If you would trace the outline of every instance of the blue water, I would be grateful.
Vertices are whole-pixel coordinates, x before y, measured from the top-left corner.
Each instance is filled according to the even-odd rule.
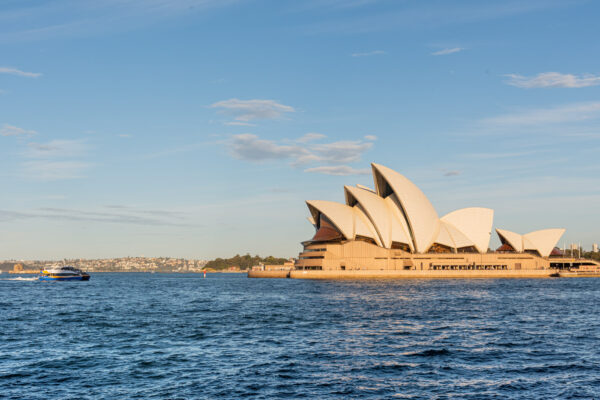
[[[85,398],[93,399],[236,398],[432,398],[501,399],[600,398],[600,279],[490,280],[324,281],[248,279],[239,274],[180,275],[176,274],[96,274],[87,282],[36,282],[0,276],[0,398],[16,399]]]

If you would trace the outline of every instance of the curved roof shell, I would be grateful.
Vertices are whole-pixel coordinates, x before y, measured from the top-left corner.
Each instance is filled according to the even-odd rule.
[[[402,217],[400,213],[394,213],[388,202],[373,192],[365,189],[354,187],[344,186],[347,205],[352,206],[360,204],[372,223],[379,237],[383,247],[390,248],[393,240],[407,244],[411,244],[410,238],[403,228],[401,221],[397,220]]]
[[[503,243],[508,243],[515,251],[519,252],[523,252],[523,241],[521,235],[510,231],[497,228],[496,231],[502,242]]]
[[[413,183],[402,175],[384,166],[373,163],[372,166],[376,190],[378,195],[384,198],[392,194],[396,195],[401,206],[402,212],[408,223],[416,252],[424,252],[429,248],[439,233],[440,225],[439,219],[437,213],[432,205],[422,191]]]
[[[473,207],[456,210],[440,218],[434,208],[425,195],[416,185],[402,175],[384,166],[372,163],[372,167],[375,190],[362,186],[355,187],[345,186],[346,204],[318,200],[306,201],[311,213],[309,220],[318,230],[320,226],[320,215],[324,214],[344,238],[351,241],[359,237],[372,239],[379,247],[392,248],[395,242],[408,245],[412,252],[425,253],[435,243],[457,250],[462,248],[473,247],[481,253],[487,252],[490,240],[494,211],[488,208]],[[503,244],[508,244],[516,251],[534,250],[544,257],[549,255],[564,232],[564,229],[548,229],[531,232],[525,235],[501,229],[495,229]]]
[[[493,222],[494,210],[487,208],[472,207],[456,210],[440,218],[444,222],[450,224],[467,237],[481,254],[488,251]]]
[[[548,229],[535,231],[522,235],[502,229],[496,229],[496,230],[502,241],[508,242],[516,251],[521,252],[527,250],[535,250],[543,257],[548,257],[564,233],[566,229]]]
[[[545,229],[531,232],[523,236],[525,241],[526,239],[536,251],[537,250],[541,256],[545,257],[549,256],[552,251],[564,233],[566,229]],[[525,249],[529,249],[527,246]]]
[[[357,235],[373,239],[380,247],[382,245],[375,231],[375,229],[367,217],[359,207],[351,207],[337,202],[318,200],[311,200],[306,202],[312,215],[313,221],[319,221],[319,213],[324,214],[335,226],[347,240],[355,239]]]

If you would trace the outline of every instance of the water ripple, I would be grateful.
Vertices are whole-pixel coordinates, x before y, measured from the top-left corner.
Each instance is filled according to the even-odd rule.
[[[322,282],[291,280],[252,280],[237,274],[210,275],[205,279],[198,275],[156,274],[95,274],[89,282],[36,282],[25,279],[0,280],[0,397],[11,399],[99,399],[280,398],[284,399],[373,398],[439,399],[598,398],[600,393],[600,349],[600,279],[496,280]]]

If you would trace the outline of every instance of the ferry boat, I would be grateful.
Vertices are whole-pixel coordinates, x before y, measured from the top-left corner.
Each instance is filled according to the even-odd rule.
[[[53,266],[43,270],[39,276],[39,280],[66,281],[76,280],[81,281],[86,281],[90,279],[90,275],[87,273],[75,268],[71,266]]]

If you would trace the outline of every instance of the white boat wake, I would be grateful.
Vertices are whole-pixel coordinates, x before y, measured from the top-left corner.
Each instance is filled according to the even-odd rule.
[[[11,281],[35,281],[39,279],[36,277],[16,277],[14,278],[0,278],[0,280]]]

